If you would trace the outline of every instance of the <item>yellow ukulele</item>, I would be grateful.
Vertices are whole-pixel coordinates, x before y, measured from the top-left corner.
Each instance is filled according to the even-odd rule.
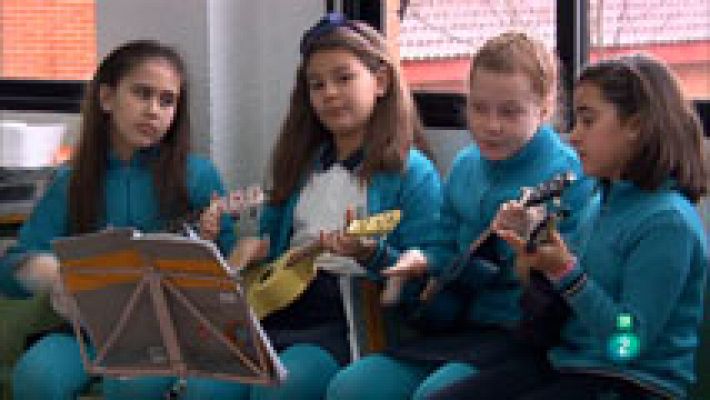
[[[254,265],[243,271],[243,278],[247,300],[258,319],[262,319],[270,314],[287,306],[299,297],[316,277],[316,269],[314,265],[314,259],[324,251],[319,240],[315,240],[311,243],[291,249],[274,262],[264,265]],[[345,230],[345,234],[362,237],[384,235],[391,232],[396,228],[401,218],[401,210],[393,210],[371,216],[367,218],[351,221]]]

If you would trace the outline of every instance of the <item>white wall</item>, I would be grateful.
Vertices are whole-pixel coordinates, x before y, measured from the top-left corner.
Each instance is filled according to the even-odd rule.
[[[188,63],[192,104],[191,111],[194,145],[199,152],[209,153],[210,138],[209,113],[209,61],[207,29],[208,25],[207,0],[121,0],[119,1],[96,1],[97,23],[97,46],[99,59],[103,58],[109,51],[128,40],[143,39],[157,39],[178,48]]]
[[[303,31],[324,13],[325,0],[178,0],[122,0],[97,2],[97,34],[99,57],[103,57],[111,49],[130,39],[154,38],[176,46],[184,55],[188,65],[191,80],[193,144],[196,150],[211,157],[223,175],[227,186],[231,188],[261,181],[273,142],[288,104],[296,66],[298,62],[298,42]]]
[[[429,128],[425,132],[425,136],[431,147],[435,157],[437,166],[442,176],[446,176],[457,153],[463,148],[471,143],[471,136],[468,130],[437,129]]]
[[[225,179],[233,184],[242,185],[262,181],[273,144],[287,109],[299,59],[298,46],[301,34],[321,16],[325,9],[325,0],[301,0],[295,1],[273,0],[212,0],[210,15],[211,85],[212,107],[211,111],[213,139],[212,146],[212,156],[224,167]]]

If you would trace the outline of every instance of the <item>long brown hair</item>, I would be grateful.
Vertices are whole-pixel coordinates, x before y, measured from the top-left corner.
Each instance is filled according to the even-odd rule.
[[[402,79],[399,64],[390,53],[385,38],[373,28],[359,21],[348,21],[329,31],[310,38],[302,50],[302,59],[296,73],[296,81],[291,97],[290,108],[281,129],[280,134],[272,154],[270,173],[274,186],[269,198],[272,204],[281,204],[289,197],[310,169],[318,148],[330,138],[330,134],[317,118],[310,103],[306,74],[309,60],[314,53],[325,50],[342,49],[350,51],[372,72],[385,68],[389,76],[389,87],[385,95],[377,100],[364,138],[365,156],[359,175],[366,183],[377,171],[403,171],[409,149],[416,139],[416,144],[427,149],[410,91]]]
[[[105,191],[104,181],[106,173],[110,148],[110,116],[102,110],[99,99],[99,89],[101,85],[116,88],[121,80],[135,68],[145,61],[157,59],[169,61],[181,77],[181,86],[174,119],[165,136],[158,146],[158,157],[152,161],[151,165],[158,194],[162,216],[167,220],[184,214],[188,208],[188,198],[185,180],[187,156],[190,146],[188,96],[186,72],[182,58],[175,50],[158,42],[149,40],[138,40],[129,42],[115,49],[102,60],[94,76],[87,86],[82,106],[82,122],[79,142],[77,150],[71,161],[72,170],[69,186],[69,204],[70,226],[72,233],[86,233],[100,228],[100,222],[105,216]]]
[[[704,156],[703,131],[698,117],[690,103],[685,99],[677,80],[668,67],[660,61],[645,55],[633,55],[609,60],[604,60],[583,69],[576,84],[592,84],[599,88],[604,98],[615,107],[621,121],[626,122],[633,118],[639,125],[639,135],[631,156],[622,173],[622,179],[630,180],[643,189],[655,190],[670,178],[675,179],[678,189],[694,202],[707,193],[708,179]]]

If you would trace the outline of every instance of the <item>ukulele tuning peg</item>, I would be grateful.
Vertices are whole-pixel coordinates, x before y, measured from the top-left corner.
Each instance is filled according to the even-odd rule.
[[[521,191],[520,203],[526,203],[530,200],[534,198],[534,189],[529,187],[523,187],[520,189]]]
[[[248,187],[246,191],[248,200],[248,204],[251,206],[255,206],[263,203],[265,195],[263,191],[259,185],[253,185]]]
[[[239,218],[240,214],[245,208],[245,194],[242,189],[238,189],[230,192],[226,199],[226,211],[234,217]]]
[[[243,203],[244,199],[244,194],[243,190],[239,189],[234,191],[233,191],[229,193],[228,200],[231,206],[237,205]]]

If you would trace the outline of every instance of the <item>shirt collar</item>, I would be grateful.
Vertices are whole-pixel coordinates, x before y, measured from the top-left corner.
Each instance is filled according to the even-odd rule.
[[[658,191],[665,191],[678,190],[677,185],[677,180],[670,178],[664,181],[656,190],[645,190],[641,188],[636,184],[629,180],[616,180],[612,181],[607,179],[601,179],[599,182],[599,186],[602,196],[602,201],[606,203],[612,200],[629,196],[636,193]]]
[[[328,141],[322,148],[319,159],[321,169],[325,171],[337,164],[339,164],[344,168],[350,172],[352,172],[361,165],[364,159],[364,149],[361,147],[356,150],[345,159],[343,160],[337,160],[337,152],[334,144],[332,141]]]

